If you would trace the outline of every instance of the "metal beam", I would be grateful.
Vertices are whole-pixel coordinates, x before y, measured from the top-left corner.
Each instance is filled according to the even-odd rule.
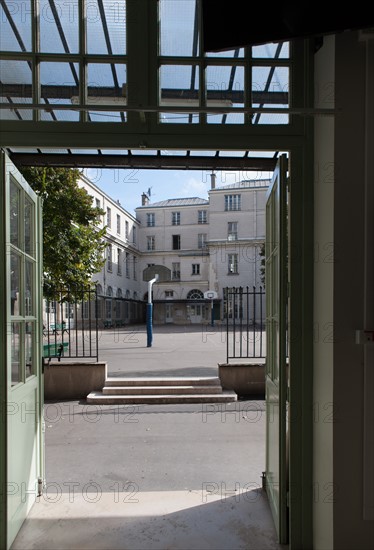
[[[273,171],[277,160],[273,158],[226,157],[185,156],[169,155],[160,156],[142,155],[70,154],[60,154],[10,153],[11,160],[18,166],[42,166],[65,167],[94,168],[168,169],[173,170],[183,169],[220,170]]]
[[[79,97],[79,87],[72,85],[41,85],[41,97],[46,98],[71,99],[73,97]],[[255,104],[288,104],[288,92],[270,91],[252,91],[252,102]],[[230,101],[233,103],[244,103],[244,92],[230,89],[228,90],[207,90],[207,101]],[[32,91],[32,84],[10,84],[2,83],[0,87],[0,96],[21,97],[31,97]],[[124,98],[122,88],[110,86],[88,86],[88,96],[92,98]],[[174,99],[187,100],[199,100],[199,91],[191,89],[162,89],[162,100]]]

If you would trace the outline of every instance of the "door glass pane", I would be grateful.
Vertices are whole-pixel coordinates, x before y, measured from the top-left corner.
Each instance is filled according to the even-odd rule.
[[[26,378],[34,374],[35,374],[35,365],[33,353],[33,344],[35,329],[35,322],[26,322],[25,327],[25,354],[26,374]]]
[[[30,316],[34,314],[33,310],[34,304],[33,293],[34,295],[33,288],[33,270],[34,264],[26,259],[25,266],[25,316]]]
[[[34,219],[34,205],[32,201],[25,197],[24,220],[24,249],[27,254],[34,256],[35,254],[33,247]]]
[[[20,258],[17,254],[11,253],[11,283],[10,281],[11,287],[11,315],[21,315],[20,308],[20,297],[19,293],[20,285]]]
[[[21,370],[20,353],[20,342],[21,322],[11,323],[11,385],[13,386],[22,380]]]
[[[19,187],[15,184],[11,177],[10,186],[10,243],[19,248],[19,236],[20,204],[20,191]]]

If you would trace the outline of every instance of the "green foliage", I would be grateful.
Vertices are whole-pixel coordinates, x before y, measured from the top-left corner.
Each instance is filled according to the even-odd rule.
[[[105,233],[105,228],[100,229],[99,225],[104,212],[100,209],[93,206],[91,197],[85,190],[78,187],[77,182],[81,172],[77,169],[55,168],[32,168],[22,169],[22,173],[29,184],[41,197],[43,202],[43,250],[44,296],[53,298],[56,291],[64,287],[87,286],[91,281],[92,276],[100,270],[104,263],[103,252],[106,246],[103,237]]]

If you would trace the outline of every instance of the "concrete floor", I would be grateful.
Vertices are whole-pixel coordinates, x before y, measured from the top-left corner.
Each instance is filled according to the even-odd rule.
[[[279,549],[267,499],[261,488],[261,476],[265,463],[265,405],[263,400],[245,400],[226,404],[156,405],[88,405],[84,402],[46,403],[44,417],[46,425],[46,486],[43,496],[37,500],[13,544],[12,550],[66,550],[70,549],[141,550],[222,550],[256,550]],[[154,348],[145,348],[140,334],[138,345],[125,351],[110,345],[100,355],[106,353],[110,372],[119,375],[150,372],[158,374],[177,369],[177,374],[192,369],[196,376],[205,375],[204,369],[210,369],[215,376],[224,345],[218,332],[208,338],[192,331],[155,332]],[[111,340],[114,336],[107,333],[103,342]]]

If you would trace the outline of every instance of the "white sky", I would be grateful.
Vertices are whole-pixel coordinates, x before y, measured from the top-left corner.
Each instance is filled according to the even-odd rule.
[[[133,215],[136,207],[141,206],[141,194],[151,188],[151,203],[172,198],[178,198],[193,197],[208,198],[208,191],[210,187],[210,171],[194,170],[148,170],[126,169],[85,169],[84,174],[97,186],[115,200],[119,200],[123,207]],[[236,171],[216,171],[216,187],[237,183],[246,179],[266,179],[272,176],[270,172]]]

